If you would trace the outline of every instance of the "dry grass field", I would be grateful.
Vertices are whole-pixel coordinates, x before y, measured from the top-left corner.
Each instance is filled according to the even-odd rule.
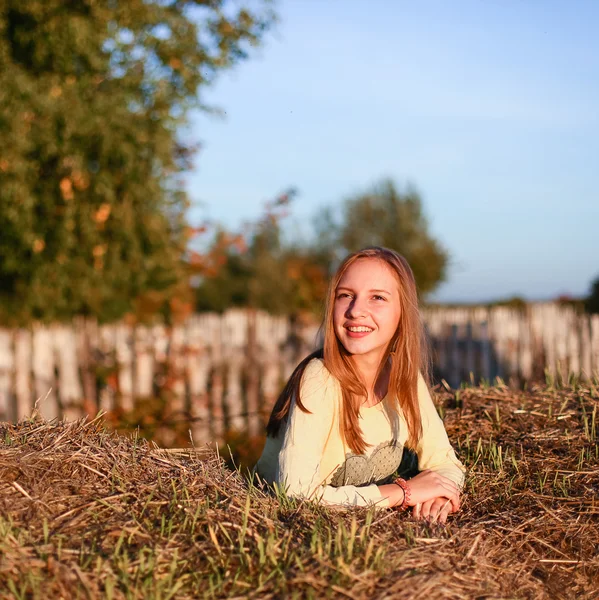
[[[109,432],[101,419],[68,423],[43,421],[35,417],[16,424],[0,424],[0,597],[24,599],[80,598],[95,599],[240,598],[424,598],[428,599],[599,598],[599,392],[596,386],[571,380],[567,385],[546,385],[519,392],[500,385],[437,391],[438,406],[457,451],[469,469],[461,514],[451,517],[446,526],[413,521],[408,514],[390,510],[337,510],[263,493],[238,472],[228,468],[217,453],[166,452],[137,437]]]

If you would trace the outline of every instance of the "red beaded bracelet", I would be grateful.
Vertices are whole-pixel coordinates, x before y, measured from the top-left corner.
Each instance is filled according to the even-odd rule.
[[[404,510],[408,508],[410,499],[410,495],[411,491],[408,483],[405,479],[401,478],[397,478],[392,482],[401,487],[404,492],[404,498],[402,504],[398,507],[400,510]]]

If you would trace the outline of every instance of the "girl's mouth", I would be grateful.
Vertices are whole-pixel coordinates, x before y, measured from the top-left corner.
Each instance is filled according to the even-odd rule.
[[[361,338],[366,336],[371,333],[372,333],[373,329],[369,327],[363,326],[353,326],[351,327],[346,327],[346,330],[350,338]]]

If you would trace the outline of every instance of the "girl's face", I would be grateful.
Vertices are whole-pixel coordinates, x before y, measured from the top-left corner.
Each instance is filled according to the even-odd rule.
[[[398,280],[394,273],[386,263],[377,259],[368,258],[356,260],[346,271],[337,285],[333,311],[333,323],[336,335],[350,355],[370,356],[380,361],[389,343],[397,329],[401,312]]]

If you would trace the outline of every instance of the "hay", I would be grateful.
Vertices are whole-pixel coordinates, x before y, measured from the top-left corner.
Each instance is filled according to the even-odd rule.
[[[143,440],[106,431],[101,420],[51,424],[34,417],[14,425],[0,424],[0,594],[2,598],[175,598],[230,597],[449,598],[599,598],[599,396],[594,388],[575,385],[568,389],[534,388],[527,392],[513,392],[502,386],[438,392],[448,431],[462,460],[470,467],[461,513],[445,526],[416,522],[405,514],[392,511],[339,511],[265,494],[249,484],[239,473],[229,470],[216,453],[166,452]]]

